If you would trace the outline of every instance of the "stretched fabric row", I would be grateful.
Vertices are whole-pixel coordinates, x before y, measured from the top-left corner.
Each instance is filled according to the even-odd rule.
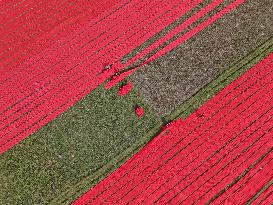
[[[244,2],[243,0],[228,1],[218,0],[213,1],[195,15],[177,27],[161,40],[138,56],[134,58],[126,64],[121,64],[120,59],[129,52],[201,3],[201,0],[184,1],[180,0],[165,1],[159,0],[148,1],[140,0],[123,1],[109,5],[109,9],[99,14],[93,14],[96,4],[90,9],[91,14],[84,16],[76,27],[68,28],[69,32],[66,31],[55,33],[58,37],[51,45],[45,47],[34,55],[1,74],[0,81],[0,153],[4,152],[55,118],[114,74],[139,60],[151,50],[182,31],[203,15],[212,10],[220,4],[229,3],[221,11],[171,42],[142,63],[144,64],[156,59],[198,33],[224,15]],[[105,87],[111,87],[127,75],[135,71],[133,70],[109,82]],[[109,64],[114,64],[107,72],[100,72]],[[2,53],[7,51],[3,46]],[[35,26],[36,22],[29,26]],[[29,15],[33,15],[30,11]]]

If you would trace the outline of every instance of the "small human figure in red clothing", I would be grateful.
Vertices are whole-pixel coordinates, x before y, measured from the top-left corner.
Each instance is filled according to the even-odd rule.
[[[144,107],[138,106],[135,107],[135,112],[138,117],[143,117],[145,113],[144,109],[142,108]]]

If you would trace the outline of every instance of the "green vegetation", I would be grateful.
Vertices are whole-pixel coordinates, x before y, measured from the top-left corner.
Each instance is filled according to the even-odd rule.
[[[177,109],[169,115],[165,116],[164,117],[166,121],[170,121],[179,118],[185,118],[188,116],[216,94],[225,87],[233,81],[243,74],[273,51],[273,37],[272,37],[262,45],[242,59],[234,64],[228,69],[217,77],[216,79],[209,83],[201,89],[194,95],[190,98],[181,104],[178,109]]]
[[[69,203],[85,192],[119,166],[149,141],[161,127],[160,118],[142,102],[136,89],[126,96],[121,97],[117,95],[118,86],[107,91],[103,90],[103,84],[91,93],[53,121],[5,153],[0,158],[0,177],[1,181],[0,194],[0,204],[50,204]],[[145,110],[145,114],[143,118],[139,118],[134,114],[134,105],[139,105],[143,106]]]

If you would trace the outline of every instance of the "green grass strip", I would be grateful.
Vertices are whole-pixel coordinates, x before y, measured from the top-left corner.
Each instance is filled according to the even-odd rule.
[[[57,204],[60,205],[66,204],[70,204],[89,190],[110,174],[120,167],[123,164],[130,158],[140,150],[155,136],[159,133],[161,129],[161,124],[150,131],[146,136],[135,143],[127,149],[121,154],[112,159],[109,163],[104,166],[95,173],[86,177],[76,185],[59,196],[52,201],[49,203],[53,205]]]
[[[214,80],[206,85],[202,88],[194,95],[179,106],[180,107],[170,114],[165,116],[164,117],[166,121],[170,121],[179,118],[185,118],[187,117],[215,95],[221,90],[236,79],[243,74],[260,61],[272,52],[273,52],[273,37],[272,37],[262,45],[242,59],[238,62],[237,62],[228,69],[221,74]]]
[[[96,89],[57,118],[17,145],[0,156],[0,177],[1,181],[0,192],[0,204],[51,204],[60,204],[64,198],[67,204],[72,201],[113,171],[137,151],[142,148],[157,131],[161,126],[160,117],[144,103],[138,93],[137,89],[133,89],[128,95],[122,97],[117,94],[119,85],[107,91],[101,86]],[[140,105],[144,107],[145,111],[145,115],[141,118],[137,117],[134,110],[134,105]]]

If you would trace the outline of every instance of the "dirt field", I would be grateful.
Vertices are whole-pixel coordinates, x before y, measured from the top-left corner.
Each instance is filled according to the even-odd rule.
[[[184,43],[173,51],[151,63],[145,66],[132,75],[132,79],[146,100],[156,111],[162,115],[166,115],[173,111],[184,101],[190,97],[206,84],[214,79],[218,74],[222,72],[234,63],[263,43],[272,35],[273,31],[273,14],[272,16],[273,5],[270,0],[256,1],[252,0],[246,2],[233,11],[226,15],[218,21]]]

